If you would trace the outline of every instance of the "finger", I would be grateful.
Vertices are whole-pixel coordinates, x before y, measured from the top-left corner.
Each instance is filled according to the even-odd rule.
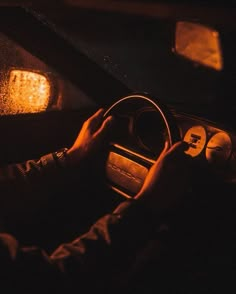
[[[175,150],[178,152],[180,151],[181,152],[185,151],[189,148],[189,144],[187,142],[183,141],[179,141],[173,145],[170,149]]]
[[[176,143],[168,150],[167,154],[170,155],[176,156],[178,154],[183,154],[185,150],[186,151],[187,151],[189,147],[189,144],[188,143],[183,141],[180,141]]]
[[[105,109],[101,108],[88,119],[88,123],[91,130],[91,132],[95,132],[98,129],[102,122],[104,111],[104,110]]]
[[[166,154],[168,149],[169,143],[166,141],[163,149],[157,160],[157,163],[162,160],[162,159]]]
[[[189,144],[185,142],[178,142],[172,146],[168,151],[166,154],[166,160],[170,161],[171,162],[175,162],[175,164],[177,164],[186,165],[187,163],[192,161],[192,157],[185,153],[185,151],[187,151],[189,147]]]
[[[100,127],[94,135],[98,140],[102,139],[106,134],[107,132],[110,128],[110,126],[111,126],[114,119],[112,116],[108,116],[102,123],[101,127]]]

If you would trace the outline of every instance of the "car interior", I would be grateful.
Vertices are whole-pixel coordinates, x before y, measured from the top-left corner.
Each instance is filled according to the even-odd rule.
[[[5,230],[13,234],[25,245],[38,244],[50,253],[62,242],[69,242],[84,232],[101,216],[109,212],[126,199],[132,198],[141,188],[149,169],[158,158],[167,143],[169,147],[179,140],[187,142],[190,146],[186,153],[194,159],[194,166],[191,171],[194,181],[185,185],[190,185],[185,209],[177,211],[171,216],[179,230],[172,235],[158,270],[153,260],[146,268],[149,279],[145,281],[146,293],[151,293],[157,275],[161,276],[166,293],[211,293],[203,281],[217,277],[214,288],[231,294],[235,264],[236,186],[236,120],[235,83],[236,11],[233,5],[208,4],[203,1],[184,1],[180,4],[175,1],[109,1],[100,1],[62,1],[41,7],[17,6],[0,6],[0,129],[1,133],[0,160],[2,166],[35,158],[72,145],[84,121],[100,107],[105,109],[104,118],[112,114],[115,118],[106,148],[106,157],[96,158],[86,164],[86,173],[82,175],[76,169],[53,179],[53,185],[37,187],[31,195],[16,195],[10,202],[2,220]]]

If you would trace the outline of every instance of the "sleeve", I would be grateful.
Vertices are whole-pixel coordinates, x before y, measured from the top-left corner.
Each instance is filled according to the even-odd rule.
[[[127,200],[116,208],[114,212],[101,218],[92,226],[88,232],[76,239],[71,243],[63,244],[51,255],[51,260],[70,281],[70,285],[78,286],[78,277],[80,277],[80,282],[85,287],[91,284],[91,279],[93,282],[92,287],[98,288],[104,291],[112,288],[114,284],[118,286],[123,273],[127,271],[135,260],[137,253],[141,247],[145,246],[146,242],[158,231],[158,224],[154,221],[150,214],[138,201],[132,200]]]
[[[50,186],[53,187],[55,181],[62,175],[63,167],[60,163],[63,159],[63,154],[65,157],[65,152],[59,151],[42,156],[41,158],[29,160],[21,163],[10,164],[0,167],[0,214],[2,218],[7,217],[5,214],[7,213],[11,215],[17,215],[17,211],[24,211],[24,207],[22,207],[25,203],[29,204],[29,207],[40,206],[40,200],[43,204],[44,199],[39,197],[32,197],[44,189],[49,190]],[[60,154],[60,162],[56,154]],[[44,196],[44,193],[39,194]],[[65,147],[63,150],[67,150]]]
[[[61,151],[59,151],[52,153],[42,156],[41,158],[29,160],[21,163],[10,164],[0,167],[0,187],[10,187],[13,183],[13,186],[17,185],[27,185],[41,177],[52,174],[57,171],[60,166],[58,159],[59,158],[55,156]],[[61,154],[65,154],[65,152],[61,152]],[[62,150],[67,149],[66,147]]]
[[[124,201],[113,213],[106,215],[100,219],[92,226],[88,232],[76,239],[71,243],[63,244],[50,255],[37,248],[20,248],[16,240],[10,236],[6,235],[1,237],[0,254],[4,259],[9,272],[11,272],[12,277],[16,276],[18,283],[28,286],[40,285],[40,290],[43,294],[47,288],[54,289],[55,285],[68,288],[81,287],[85,287],[89,290],[91,286],[97,288],[103,283],[108,284],[109,278],[114,276],[127,265],[135,254],[135,250],[144,243],[156,230],[156,225],[154,226],[149,214],[137,202]],[[4,263],[0,262],[2,268]]]

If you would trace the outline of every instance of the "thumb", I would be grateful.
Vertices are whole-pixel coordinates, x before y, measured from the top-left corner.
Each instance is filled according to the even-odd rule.
[[[176,155],[182,154],[186,151],[188,150],[189,146],[189,144],[188,143],[183,141],[178,141],[180,142],[175,143],[167,152],[168,157],[176,157]]]

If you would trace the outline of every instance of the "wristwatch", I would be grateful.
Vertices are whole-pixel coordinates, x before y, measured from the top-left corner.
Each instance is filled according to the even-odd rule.
[[[58,165],[58,166],[62,167],[66,167],[67,163],[67,154],[68,148],[64,148],[60,149],[53,153],[53,157],[56,162]]]

